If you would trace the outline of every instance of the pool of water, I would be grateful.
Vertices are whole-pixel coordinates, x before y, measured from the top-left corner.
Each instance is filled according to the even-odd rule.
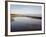
[[[15,16],[14,21],[11,22],[11,30],[12,32],[21,31],[32,31],[37,30],[41,30],[41,19],[37,19],[26,17],[16,17]]]

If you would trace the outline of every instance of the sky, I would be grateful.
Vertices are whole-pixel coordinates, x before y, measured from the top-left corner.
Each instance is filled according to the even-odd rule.
[[[11,13],[22,14],[41,14],[42,12],[42,7],[40,6],[28,5],[20,5],[12,4],[11,3],[10,8]]]

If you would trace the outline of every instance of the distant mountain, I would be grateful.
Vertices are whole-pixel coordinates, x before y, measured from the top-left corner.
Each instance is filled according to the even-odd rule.
[[[10,14],[13,16],[31,16],[38,17],[42,17],[42,15],[40,14]]]
[[[41,15],[40,15],[36,14],[38,15],[34,14],[29,14],[31,15],[27,14],[26,15],[24,14],[11,14],[11,17],[25,17],[34,18],[41,19],[42,18]]]
[[[42,15],[40,14],[27,14],[25,15],[31,16],[42,17]]]

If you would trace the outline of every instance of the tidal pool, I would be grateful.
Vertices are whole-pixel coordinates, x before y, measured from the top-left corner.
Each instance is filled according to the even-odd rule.
[[[14,21],[11,22],[11,32],[23,31],[32,31],[37,30],[41,30],[41,24],[42,20],[40,19],[31,18],[27,17],[16,17],[15,16]]]

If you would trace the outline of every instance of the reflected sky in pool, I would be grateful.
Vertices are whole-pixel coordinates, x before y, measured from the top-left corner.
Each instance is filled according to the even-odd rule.
[[[14,21],[11,22],[11,30],[12,32],[21,31],[30,31],[37,30],[41,30],[41,19],[37,19],[26,17],[16,17],[15,16]]]

